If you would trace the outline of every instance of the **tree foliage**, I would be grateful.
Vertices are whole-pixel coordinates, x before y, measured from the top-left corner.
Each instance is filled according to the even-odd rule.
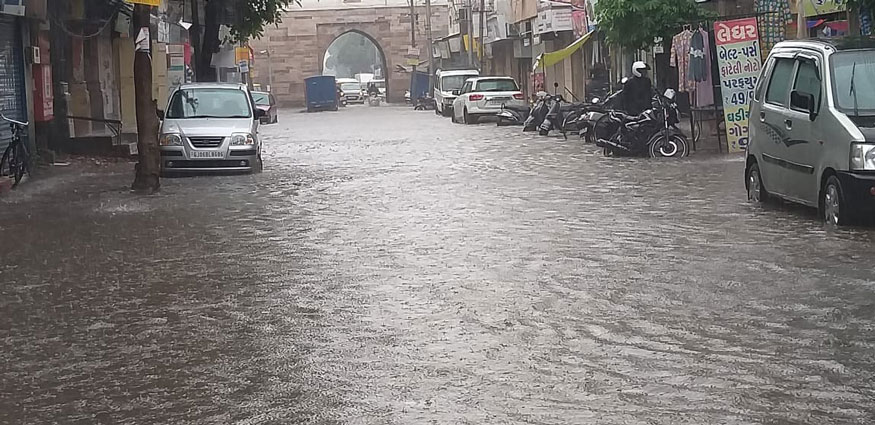
[[[608,40],[629,48],[643,48],[652,45],[655,37],[669,38],[674,34],[686,23],[692,23],[714,16],[711,12],[699,7],[691,0],[600,0],[596,5],[596,11],[600,28],[605,30]]]
[[[231,34],[235,42],[245,42],[253,38],[257,39],[262,37],[264,33],[264,29],[266,25],[278,25],[282,20],[282,13],[288,8],[293,5],[300,7],[300,0],[227,0],[235,2],[234,6],[237,12],[237,16],[236,23],[231,26]]]

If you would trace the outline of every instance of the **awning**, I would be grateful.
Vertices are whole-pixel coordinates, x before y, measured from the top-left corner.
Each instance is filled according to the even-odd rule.
[[[539,55],[533,67],[534,68],[552,66],[562,61],[570,56],[583,46],[593,35],[596,31],[590,31],[566,47],[557,51],[546,53]]]

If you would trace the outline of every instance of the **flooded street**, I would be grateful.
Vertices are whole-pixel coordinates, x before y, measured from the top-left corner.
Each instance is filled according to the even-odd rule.
[[[282,111],[277,125],[263,126],[265,171],[261,174],[164,179],[161,194],[147,197],[128,194],[132,165],[109,167],[55,182],[32,181],[0,203],[0,423],[139,424],[143,423],[544,424],[868,424],[875,419],[875,228],[829,229],[805,208],[750,206],[743,191],[743,157],[695,155],[683,161],[609,158],[579,140],[523,134],[519,127],[465,126],[411,108],[363,106],[319,115]]]

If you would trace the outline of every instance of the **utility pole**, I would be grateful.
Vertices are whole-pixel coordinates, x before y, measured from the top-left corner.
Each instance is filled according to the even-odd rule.
[[[411,47],[416,47],[416,39],[415,35],[416,31],[416,19],[415,4],[415,0],[409,0],[410,9],[411,29]]]
[[[427,96],[433,95],[434,82],[433,80],[435,71],[433,63],[434,62],[432,30],[431,21],[431,0],[425,0],[426,8],[426,32],[428,47],[427,45],[428,61],[429,82]]]
[[[138,145],[138,162],[135,167],[135,177],[131,190],[150,194],[160,190],[160,156],[158,144],[158,133],[159,127],[156,104],[152,97],[153,83],[152,79],[151,46],[151,35],[149,30],[152,7],[141,4],[135,4],[133,12],[133,23],[136,30],[134,64],[134,81]]]
[[[468,46],[468,64],[470,68],[474,68],[473,49],[474,42],[473,40],[474,36],[473,29],[473,15],[472,0],[467,0],[467,22]]]
[[[479,27],[479,38],[478,51],[479,55],[478,57],[479,69],[482,74],[484,71],[483,67],[484,55],[484,44],[486,32],[485,31],[485,0],[480,0]]]

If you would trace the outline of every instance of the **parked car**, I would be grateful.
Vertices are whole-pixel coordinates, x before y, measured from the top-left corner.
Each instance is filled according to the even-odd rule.
[[[479,71],[471,69],[472,70],[455,70],[449,71],[437,70],[433,95],[436,103],[436,113],[447,117],[452,114],[452,105],[457,96],[452,93],[455,90],[460,90],[466,81],[470,78],[479,77]]]
[[[256,108],[265,112],[265,116],[260,119],[260,124],[269,124],[278,122],[278,108],[276,100],[272,94],[265,92],[252,92],[252,95]]]
[[[160,126],[159,141],[162,173],[215,171],[256,172],[262,169],[262,146],[258,134],[259,119],[266,116],[264,111],[256,108],[246,85],[218,83],[194,83],[181,85],[170,95],[166,111],[159,110],[158,114],[162,121]]]
[[[745,183],[749,200],[761,203],[772,196],[817,208],[827,222],[838,225],[850,223],[866,214],[871,217],[875,210],[875,41],[857,40],[843,41],[796,41],[779,43],[770,53],[752,95],[745,175]]]
[[[468,79],[460,90],[453,90],[453,95],[457,96],[453,104],[452,114],[454,122],[460,122],[468,124],[476,124],[481,117],[497,115],[501,110],[503,105],[514,107],[522,107],[526,105],[524,96],[514,79],[510,77],[479,77]]]

